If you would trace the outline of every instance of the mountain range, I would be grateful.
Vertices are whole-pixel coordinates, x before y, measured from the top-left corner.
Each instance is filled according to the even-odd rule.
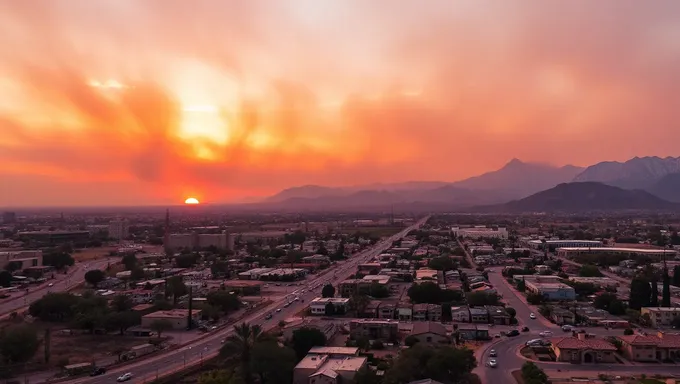
[[[414,181],[399,183],[362,185],[349,187],[333,187],[314,185],[299,186],[284,190],[258,203],[269,207],[302,210],[345,209],[384,209],[390,206],[407,207],[436,210],[476,207],[484,209],[543,211],[558,210],[584,210],[651,209],[676,208],[671,202],[680,202],[680,158],[637,157],[625,162],[603,162],[584,168],[569,165],[560,167],[543,164],[528,163],[514,158],[500,169],[456,182],[430,181]]]

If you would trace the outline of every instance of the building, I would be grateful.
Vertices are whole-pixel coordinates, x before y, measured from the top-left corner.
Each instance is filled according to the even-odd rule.
[[[488,305],[484,307],[488,314],[488,319],[490,324],[499,325],[510,325],[510,316],[504,307],[500,306],[488,306]]]
[[[572,311],[559,307],[554,306],[551,307],[550,318],[556,325],[575,324],[575,315]]]
[[[310,303],[309,307],[312,315],[326,315],[327,313],[326,308],[329,303],[333,305],[336,314],[342,314],[347,313],[349,306],[349,298],[314,298]]]
[[[417,304],[413,305],[413,312],[412,317],[413,321],[433,321],[437,322],[441,321],[442,311],[442,306],[434,304],[424,304]]]
[[[335,350],[343,347],[327,348],[317,348],[312,349],[295,367],[293,373],[293,384],[332,384],[351,383],[359,370],[367,365],[367,358],[358,356],[358,348],[348,348],[354,350],[353,354],[344,353],[338,354]],[[324,350],[330,350],[329,353],[323,353]]]
[[[622,343],[622,348],[623,354],[627,359],[637,362],[662,362],[666,360],[676,360],[680,359],[680,334],[672,334],[659,332],[655,335],[650,335],[646,336],[640,335],[636,335],[616,336]]]
[[[234,235],[239,238],[241,242],[256,241],[261,240],[267,242],[272,240],[276,240],[284,238],[284,237],[291,232],[285,231],[262,231],[258,232],[247,232]]]
[[[313,255],[302,257],[302,262],[307,263],[318,265],[329,265],[330,263],[330,258],[327,256],[322,255],[318,254],[314,254],[316,255]]]
[[[577,315],[577,320],[590,326],[605,326],[613,328],[627,328],[630,326],[629,322],[618,317],[610,314],[606,310],[598,309],[591,307],[582,307],[574,309]]]
[[[571,258],[578,255],[589,254],[613,254],[631,257],[646,255],[647,256],[661,258],[665,256],[668,259],[672,259],[677,255],[677,251],[668,249],[656,248],[635,248],[613,247],[597,247],[593,248],[579,247],[564,247],[557,249],[557,255],[560,257]]]
[[[470,311],[468,307],[466,306],[453,306],[455,307],[451,307],[451,309],[452,321],[457,322],[462,322],[467,323],[471,322],[470,315]]]
[[[83,242],[89,240],[90,236],[89,231],[58,231],[34,231],[18,232],[16,236],[20,241],[30,241],[53,245],[56,244],[60,244],[72,242]]]
[[[13,270],[22,270],[33,267],[39,267],[43,265],[43,253],[39,250],[21,250],[19,251],[12,251],[0,252],[0,268],[6,268],[9,263],[13,263],[17,266]]]
[[[260,295],[263,283],[258,281],[229,280],[223,282],[225,290],[230,291],[237,292],[238,294],[247,296]]]
[[[596,287],[605,288],[615,288],[619,286],[619,282],[613,279],[606,277],[590,277],[570,276],[568,280],[577,283],[586,283],[595,285]]]
[[[559,248],[570,247],[596,248],[605,246],[602,241],[590,240],[545,240],[545,244],[542,240],[530,240],[526,243],[530,248],[538,250],[544,250],[544,245],[547,246],[550,251],[553,251]]]
[[[323,333],[326,338],[326,340],[330,340],[334,337],[338,330],[338,326],[332,322],[327,322],[322,320],[312,319],[302,319],[300,320],[296,320],[290,323],[287,323],[285,328],[282,331],[282,335],[284,340],[291,340],[294,332],[300,329],[305,328],[311,328],[316,329]]]
[[[412,331],[409,337],[413,337],[422,343],[449,343],[450,341],[445,327],[440,323],[428,321],[423,322],[414,322]]]
[[[546,301],[570,301],[575,300],[576,296],[574,288],[563,283],[540,283],[533,281],[525,281],[525,286],[527,291],[533,293],[542,295]]]
[[[118,219],[110,221],[108,229],[108,234],[109,238],[118,240],[127,239],[129,236],[129,222],[124,219]]]
[[[455,237],[460,237],[474,239],[489,238],[508,239],[508,232],[506,228],[499,227],[498,229],[489,228],[482,226],[475,226],[477,227],[465,228],[454,227],[450,230]]]
[[[489,316],[488,311],[484,308],[479,308],[471,307],[469,308],[470,316],[470,322],[475,323],[489,324]]]
[[[648,314],[650,319],[650,325],[653,327],[666,326],[673,325],[674,319],[680,315],[680,307],[642,307],[641,310],[641,315]]]
[[[490,340],[489,328],[488,326],[476,325],[469,324],[471,325],[461,325],[457,327],[457,333],[460,339],[465,341],[474,340]]]
[[[151,328],[153,323],[158,320],[166,320],[171,323],[174,330],[181,330],[187,328],[187,321],[189,314],[189,309],[173,309],[173,310],[153,312],[142,317],[141,327]],[[200,310],[192,310],[191,318],[195,321],[199,319],[201,312]]]
[[[194,249],[196,241],[195,242],[196,235],[193,233],[183,233],[181,234],[169,234],[168,239],[168,244],[166,244],[166,247],[173,250],[180,249]]]
[[[370,340],[378,340],[390,342],[396,341],[398,336],[399,326],[398,322],[394,321],[384,320],[359,319],[357,320],[352,320],[349,327],[350,337],[355,340],[364,337]]]
[[[215,248],[219,250],[234,250],[234,237],[224,231],[220,233],[200,233],[194,232],[190,233],[172,234],[168,235],[168,246],[172,249],[196,249]]]
[[[3,224],[12,224],[16,222],[16,213],[14,212],[6,211],[8,212],[4,212],[2,216],[3,220]]]
[[[585,363],[615,363],[616,359],[615,354],[617,349],[614,345],[602,339],[588,337],[586,333],[578,333],[576,337],[560,337],[551,339],[551,347],[558,362],[567,362],[580,364]]]

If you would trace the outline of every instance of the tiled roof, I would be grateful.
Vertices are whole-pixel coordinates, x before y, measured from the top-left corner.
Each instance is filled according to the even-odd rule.
[[[414,322],[413,325],[412,335],[417,335],[427,333],[431,333],[446,336],[446,328],[440,323],[432,322],[428,321],[426,322]]]
[[[680,348],[680,334],[663,334],[659,347],[664,348]]]
[[[576,349],[581,350],[588,349],[606,351],[616,351],[616,347],[610,343],[604,340],[600,339],[586,339],[582,340],[574,337],[558,337],[550,340],[553,346],[562,349]]]
[[[631,335],[627,335],[623,336],[618,336],[619,339],[628,344],[636,346],[651,346],[651,345],[655,346],[660,344],[661,339],[655,336]]]

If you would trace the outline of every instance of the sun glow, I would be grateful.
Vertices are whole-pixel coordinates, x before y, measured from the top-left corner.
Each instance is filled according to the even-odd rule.
[[[199,200],[195,198],[191,197],[185,200],[185,204],[190,205],[196,205],[200,204]]]

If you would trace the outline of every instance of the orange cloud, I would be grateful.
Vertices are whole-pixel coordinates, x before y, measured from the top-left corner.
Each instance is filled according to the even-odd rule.
[[[0,157],[0,182],[11,187],[0,190],[0,200],[8,205],[168,203],[194,194],[204,201],[230,201],[244,196],[265,195],[287,186],[312,183],[340,185],[421,179],[456,180],[500,166],[510,158],[583,165],[604,160],[619,160],[638,155],[678,155],[673,139],[680,113],[672,102],[680,85],[677,17],[680,7],[674,0],[643,4],[632,0],[527,4],[517,1],[374,1],[331,1],[297,0],[279,3],[248,1],[212,2],[97,0],[81,4],[20,2],[0,14],[2,28],[0,59]]]

